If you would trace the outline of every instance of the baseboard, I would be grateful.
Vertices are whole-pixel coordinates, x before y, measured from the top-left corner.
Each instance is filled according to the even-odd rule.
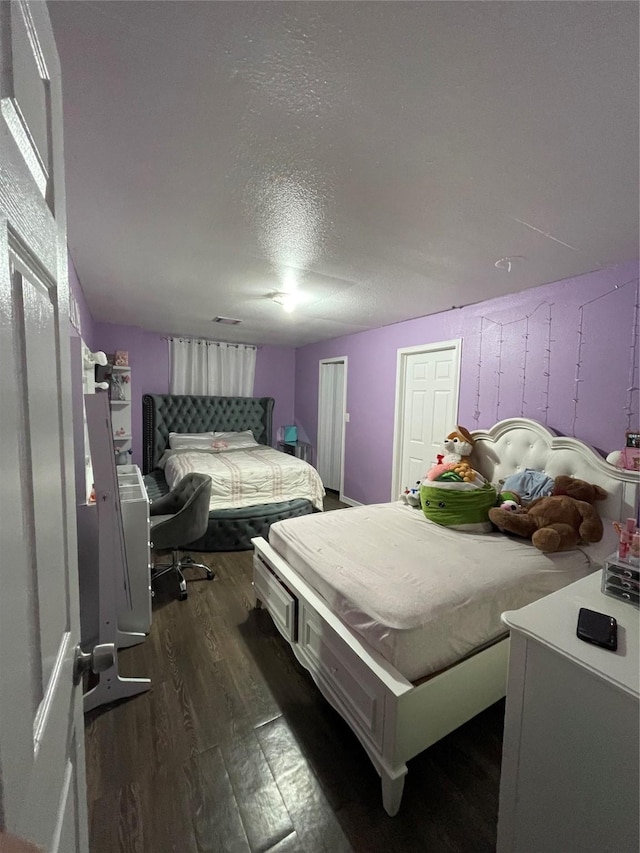
[[[349,498],[341,494],[340,493],[339,499],[341,502],[346,504],[350,506],[363,506],[364,504],[355,500]]]

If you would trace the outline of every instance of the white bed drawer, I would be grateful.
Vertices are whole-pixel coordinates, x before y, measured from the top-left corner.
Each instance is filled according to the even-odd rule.
[[[382,684],[371,671],[330,627],[320,619],[313,609],[301,601],[299,647],[312,668],[328,685],[345,708],[376,746],[382,747],[385,690]]]
[[[256,555],[254,559],[254,584],[256,595],[268,610],[276,626],[285,639],[291,642],[295,642],[297,638],[297,600],[260,558]]]

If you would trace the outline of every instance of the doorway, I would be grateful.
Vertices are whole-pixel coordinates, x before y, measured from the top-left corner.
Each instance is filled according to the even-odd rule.
[[[325,488],[337,492],[342,500],[343,490],[345,430],[346,412],[346,392],[347,356],[320,360],[319,367],[318,434],[317,441],[317,468]]]
[[[446,435],[455,427],[458,413],[461,355],[461,339],[398,349],[397,354],[397,366],[393,469],[391,500],[396,500],[404,488],[413,486],[417,481],[422,481],[427,471],[435,461]]]

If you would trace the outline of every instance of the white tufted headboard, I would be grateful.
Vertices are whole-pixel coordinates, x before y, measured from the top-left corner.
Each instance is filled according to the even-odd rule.
[[[557,435],[538,422],[523,418],[511,418],[499,422],[488,431],[476,430],[472,432],[475,444],[471,459],[473,466],[491,482],[495,484],[512,474],[528,468],[544,472],[553,477],[562,474],[573,476],[600,486],[606,490],[609,497],[596,505],[601,518],[623,520],[629,517],[637,518],[640,486],[640,472],[619,469],[610,464],[591,447],[578,439]]]

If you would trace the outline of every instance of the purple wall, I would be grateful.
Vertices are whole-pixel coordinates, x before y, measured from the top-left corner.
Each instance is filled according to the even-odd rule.
[[[254,396],[273,396],[275,400],[273,419],[273,443],[275,444],[278,428],[283,425],[294,423],[295,363],[295,349],[291,347],[277,346],[259,346],[257,353],[254,386]]]
[[[166,394],[169,389],[169,357],[168,342],[164,336],[132,326],[124,326],[98,322],[95,326],[95,347],[110,353],[121,350],[128,350],[131,369],[132,421],[132,462],[142,467],[142,396],[146,393]],[[275,431],[279,425],[292,422],[294,409],[294,381],[295,349],[286,347],[260,346],[257,352],[254,391],[254,396],[274,396],[275,402],[273,423]]]
[[[70,254],[68,254],[68,275],[70,291],[78,307],[81,329],[81,337],[89,348],[94,352],[95,328],[95,324],[92,316],[89,310],[85,296],[72,259]],[[72,326],[72,335],[77,334],[77,330]]]
[[[148,332],[137,327],[116,325],[107,323],[96,323],[95,328],[96,348],[112,354],[117,350],[126,350],[129,354],[129,363],[131,367],[131,376],[132,462],[142,467],[142,446],[141,442],[142,430],[142,395],[146,393],[167,393],[169,380],[168,345],[166,339],[156,333]]]
[[[315,445],[317,434],[318,361],[323,358],[348,356],[347,401],[350,422],[346,427],[344,495],[365,504],[390,500],[391,488],[397,352],[400,348],[458,338],[462,338],[462,359],[459,422],[471,429],[486,428],[507,417],[523,416],[538,420],[563,434],[574,435],[607,453],[623,446],[631,386],[639,386],[637,313],[638,289],[638,262],[636,261],[478,304],[308,346],[296,350],[295,418]],[[632,426],[639,428],[638,388],[631,393]],[[635,359],[634,376],[629,375]]]

